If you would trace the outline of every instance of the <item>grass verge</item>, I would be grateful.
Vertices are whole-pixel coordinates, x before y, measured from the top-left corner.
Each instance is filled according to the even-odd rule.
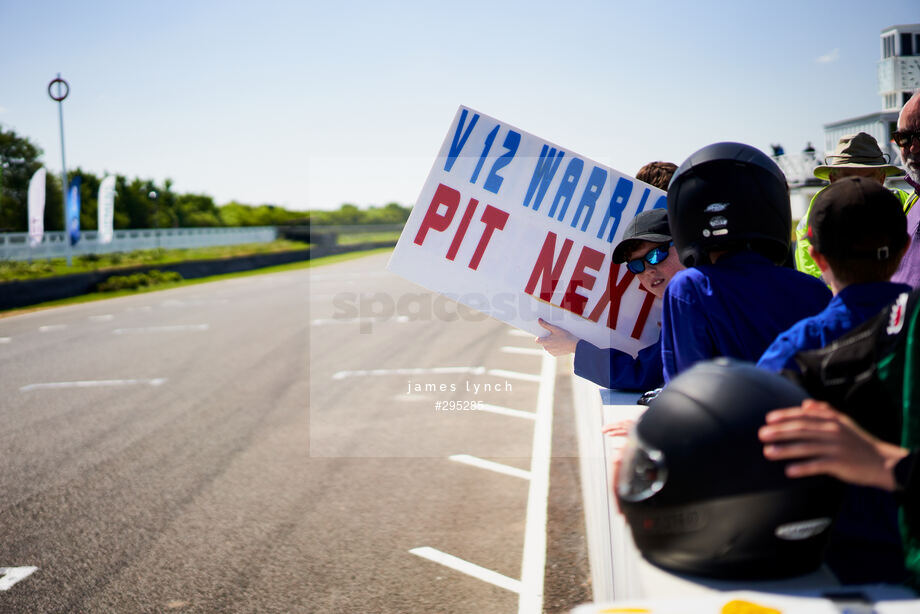
[[[272,242],[182,249],[165,249],[161,248],[104,254],[87,254],[73,257],[72,266],[68,267],[64,258],[45,259],[32,262],[24,261],[0,261],[0,281],[11,281],[36,279],[101,270],[114,270],[141,265],[163,265],[195,260],[209,260],[306,249],[310,245],[288,240],[277,240]]]
[[[391,252],[393,248],[389,247],[328,256],[310,260],[214,276],[168,282],[151,286],[107,292],[97,292],[43,303],[23,308],[17,308],[0,311],[0,318],[11,316],[38,310],[67,305],[90,302],[123,296],[150,292],[235,278],[245,277],[270,273],[276,273],[311,268],[347,261],[377,254]]]
[[[402,231],[391,231],[393,232],[371,233],[365,233],[345,234],[339,235],[337,245],[351,245],[368,242],[398,241]]]

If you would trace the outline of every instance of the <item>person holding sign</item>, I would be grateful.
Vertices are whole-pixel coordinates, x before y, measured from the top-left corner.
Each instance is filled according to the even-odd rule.
[[[557,356],[575,353],[574,373],[603,387],[645,391],[660,387],[663,382],[660,340],[640,350],[637,357],[613,348],[602,349],[573,335],[564,329],[550,324],[540,319],[539,324],[551,333],[535,340],[551,354]],[[654,209],[638,214],[626,229],[622,238],[613,251],[613,263],[627,263],[628,270],[637,276],[644,287],[657,298],[661,299],[672,276],[683,268],[672,245],[666,209]],[[677,166],[672,162],[655,161],[644,165],[636,174],[637,179],[666,191]]]
[[[800,320],[822,311],[831,299],[831,291],[817,278],[780,265],[790,255],[791,215],[788,188],[783,173],[772,159],[758,149],[744,144],[723,142],[706,146],[690,156],[676,172],[669,185],[667,197],[669,222],[674,244],[682,263],[688,268],[674,276],[664,298],[662,317],[662,357],[665,383],[700,360],[723,356],[755,362],[778,335]]]
[[[576,337],[564,329],[540,319],[539,324],[551,333],[535,340],[551,354],[557,357],[575,352],[574,373],[603,387],[645,391],[662,386],[663,381],[660,340],[640,350],[636,358],[625,352],[612,348],[602,349]],[[637,276],[641,284],[657,298],[662,298],[672,277],[683,268],[672,245],[666,209],[655,209],[638,214],[628,225],[621,240],[614,249],[612,258],[615,263],[626,263],[628,270]]]

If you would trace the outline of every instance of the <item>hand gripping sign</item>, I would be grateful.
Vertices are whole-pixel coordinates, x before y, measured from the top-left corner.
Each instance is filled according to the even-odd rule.
[[[388,270],[539,337],[547,332],[536,321],[541,317],[600,347],[614,347],[633,354],[659,338],[660,304],[623,265],[612,262],[611,254],[630,219],[643,210],[666,207],[665,192],[474,110],[460,106],[389,263]]]

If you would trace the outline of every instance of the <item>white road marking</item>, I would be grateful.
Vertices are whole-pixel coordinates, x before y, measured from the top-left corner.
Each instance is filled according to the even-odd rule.
[[[11,342],[13,338],[9,337],[0,337],[0,344],[6,344]]]
[[[411,394],[401,393],[390,398],[395,401],[424,402],[428,402],[437,398],[433,395],[429,395],[421,393],[413,393]]]
[[[486,367],[479,367],[450,367],[416,368],[380,369],[368,370],[340,371],[332,375],[333,379],[344,379],[348,377],[392,375],[414,375],[437,374],[465,374],[480,375],[487,372]]]
[[[38,567],[32,566],[24,566],[20,567],[0,567],[0,591],[7,591],[15,584],[31,575],[33,573],[38,570]]]
[[[170,299],[161,302],[160,304],[165,307],[203,306],[218,305],[229,303],[229,299],[192,299],[186,300]]]
[[[135,385],[142,385],[159,386],[166,382],[167,378],[153,378],[151,379],[127,379],[105,380],[90,380],[40,383],[26,385],[20,388],[20,392],[45,389],[80,388],[101,387],[111,387]]]
[[[536,417],[536,413],[508,408],[485,403],[482,403],[477,406],[478,411],[479,410],[503,415],[534,420]]]
[[[527,355],[542,356],[545,350],[541,348],[531,348],[516,346],[504,346],[499,350],[506,353]]]
[[[91,321],[101,322],[110,321],[114,319],[114,315],[110,314],[103,314],[99,315],[92,315],[87,318]]]
[[[488,374],[494,376],[533,382],[541,382],[541,376],[532,374],[510,371],[499,369],[489,369]]]
[[[542,358],[541,381],[538,392],[536,417],[534,431],[525,533],[518,614],[529,614],[543,611],[543,598],[547,534],[547,513],[552,435],[553,405],[557,360],[546,353]]]
[[[330,300],[339,297],[341,297],[343,293],[329,294],[319,294],[309,293],[308,296],[309,300]],[[357,298],[370,298],[374,296],[372,293],[361,293],[357,295]],[[349,298],[353,297],[355,295],[351,295]]]
[[[320,281],[336,281],[348,279],[358,279],[370,277],[391,276],[395,276],[394,274],[387,271],[375,271],[373,272],[351,273],[329,274],[314,274],[309,277],[309,282]]]
[[[56,324],[54,325],[48,325],[40,326],[38,330],[42,333],[52,332],[65,329],[68,326],[64,324]]]
[[[521,590],[521,582],[451,555],[445,553],[430,547],[420,547],[409,550],[410,553],[445,566],[497,586],[519,594]]]
[[[157,326],[133,328],[120,328],[113,330],[113,334],[141,334],[167,332],[181,332],[204,331],[209,330],[209,324],[195,324],[193,325],[179,325]]]
[[[399,316],[395,317],[377,317],[355,318],[345,318],[315,319],[310,323],[314,326],[321,326],[331,324],[380,323],[391,321],[399,323],[406,323],[410,321],[409,316]]]
[[[537,375],[498,369],[487,369],[479,365],[478,367],[450,367],[416,368],[380,369],[366,370],[352,370],[340,371],[333,374],[333,379],[344,379],[350,377],[397,375],[457,374],[486,375],[533,382],[541,382],[541,376]]]
[[[530,480],[531,477],[529,472],[518,468],[473,456],[464,454],[460,454],[447,457],[451,460],[457,462],[519,478]]]

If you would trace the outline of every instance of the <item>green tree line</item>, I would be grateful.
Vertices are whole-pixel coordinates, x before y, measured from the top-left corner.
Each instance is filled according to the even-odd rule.
[[[232,201],[219,207],[210,196],[203,194],[178,193],[172,189],[172,181],[168,179],[159,184],[152,180],[116,175],[114,225],[116,229],[147,228],[237,226],[387,224],[404,223],[411,209],[396,203],[362,209],[352,204],[344,204],[336,211],[296,211],[269,204],[255,206]],[[43,165],[40,158],[44,152],[29,140],[0,125],[0,232],[24,232],[28,230],[27,213],[28,187],[31,177]],[[80,176],[80,227],[85,230],[97,229],[98,190],[103,178],[78,167],[68,172],[68,182]],[[45,230],[61,230],[63,226],[63,202],[60,177],[49,172],[46,177],[44,224]]]

